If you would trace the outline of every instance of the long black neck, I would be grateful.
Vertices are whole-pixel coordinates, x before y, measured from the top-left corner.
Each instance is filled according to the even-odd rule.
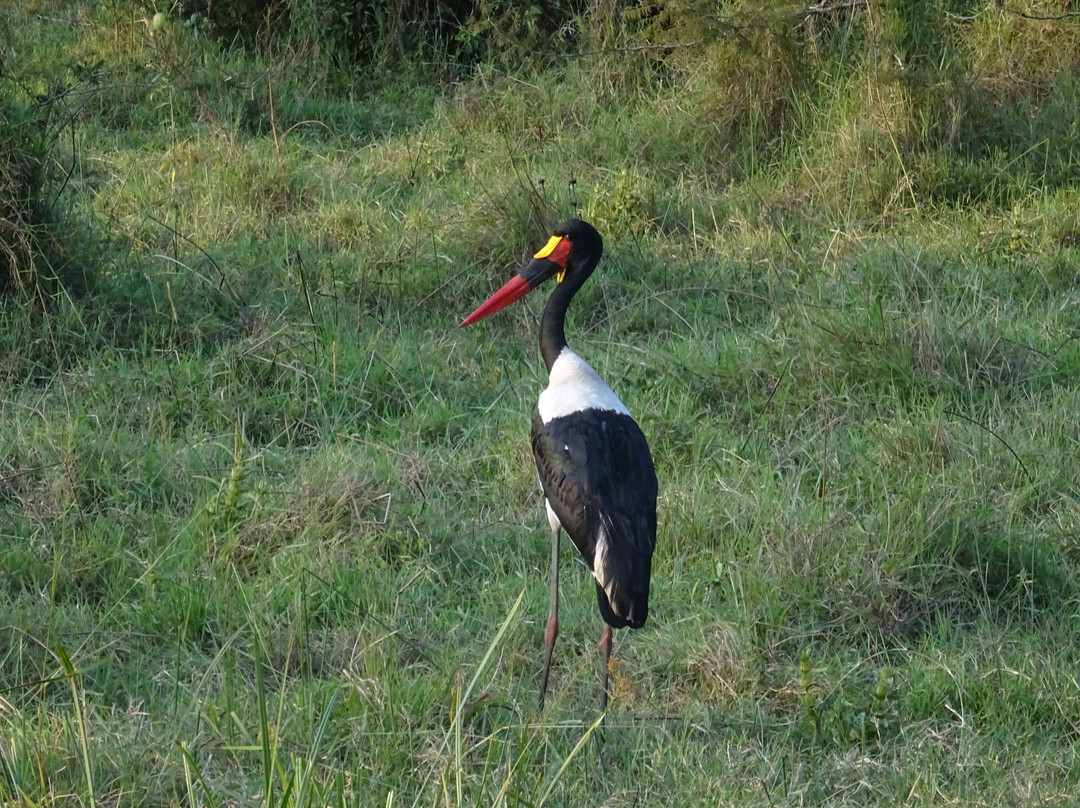
[[[562,282],[557,284],[549,298],[543,312],[540,327],[540,349],[549,374],[557,357],[567,345],[564,328],[566,312],[573,297],[588,277],[588,273],[576,273],[576,277],[569,276]]]

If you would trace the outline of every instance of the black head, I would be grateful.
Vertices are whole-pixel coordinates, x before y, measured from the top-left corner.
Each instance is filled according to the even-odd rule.
[[[571,244],[564,263],[565,277],[570,278],[579,274],[584,274],[579,283],[593,271],[602,256],[603,248],[602,237],[592,225],[580,219],[573,218],[565,221],[554,229],[552,240],[559,238],[564,239]]]

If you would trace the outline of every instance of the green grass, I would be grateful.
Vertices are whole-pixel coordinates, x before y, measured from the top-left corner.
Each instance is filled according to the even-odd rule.
[[[4,91],[31,121],[37,92],[66,88],[51,104],[49,137],[51,218],[35,227],[37,295],[0,291],[0,802],[22,805],[898,805],[1069,805],[1076,799],[1080,726],[1078,587],[1078,203],[1068,22],[1052,29],[1060,54],[1035,47],[1049,27],[987,8],[952,29],[948,58],[981,69],[947,138],[938,86],[897,77],[875,61],[894,36],[867,23],[846,61],[805,57],[818,87],[788,96],[783,110],[753,106],[753,98],[792,76],[784,64],[740,87],[719,52],[659,64],[653,51],[597,52],[517,75],[487,64],[448,84],[419,62],[356,95],[312,92],[301,50],[265,55],[220,47],[175,22],[152,37],[140,10],[47,3],[5,10]],[[649,626],[617,637],[614,706],[598,727],[597,616],[589,571],[565,553],[560,639],[547,708],[535,706],[547,591],[548,533],[527,440],[531,409],[546,380],[533,333],[544,292],[469,330],[456,325],[576,209],[606,236],[606,260],[571,312],[571,341],[621,395],[651,440],[662,494]],[[742,117],[718,120],[726,88]]]

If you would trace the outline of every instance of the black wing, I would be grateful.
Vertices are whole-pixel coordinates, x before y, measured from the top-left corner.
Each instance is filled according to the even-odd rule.
[[[544,494],[562,525],[597,578],[598,604],[605,621],[615,627],[641,627],[647,618],[651,560],[655,545],[657,483],[648,444],[636,422],[628,415],[612,411],[587,409],[554,419],[545,424],[536,410],[533,417],[532,446]]]

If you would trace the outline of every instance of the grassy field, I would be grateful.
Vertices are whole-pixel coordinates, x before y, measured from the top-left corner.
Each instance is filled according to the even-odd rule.
[[[0,12],[0,430],[0,801],[7,805],[525,806],[638,805],[804,806],[1073,805],[1080,790],[1080,285],[1080,25],[1063,3],[929,3],[919,16],[903,3],[848,4],[830,14],[791,16],[792,3],[768,3],[770,22],[727,37],[673,2],[654,20],[586,14],[554,47],[446,62],[416,54],[335,78],[310,38],[275,49],[221,45],[200,22],[127,4],[39,0]],[[650,623],[616,638],[615,701],[599,727],[598,617],[590,571],[565,551],[561,631],[546,709],[535,705],[547,600],[548,530],[527,440],[532,407],[547,379],[534,334],[544,292],[468,330],[456,327],[573,213],[593,222],[605,237],[606,259],[571,311],[569,340],[625,400],[650,439],[661,486]]]

